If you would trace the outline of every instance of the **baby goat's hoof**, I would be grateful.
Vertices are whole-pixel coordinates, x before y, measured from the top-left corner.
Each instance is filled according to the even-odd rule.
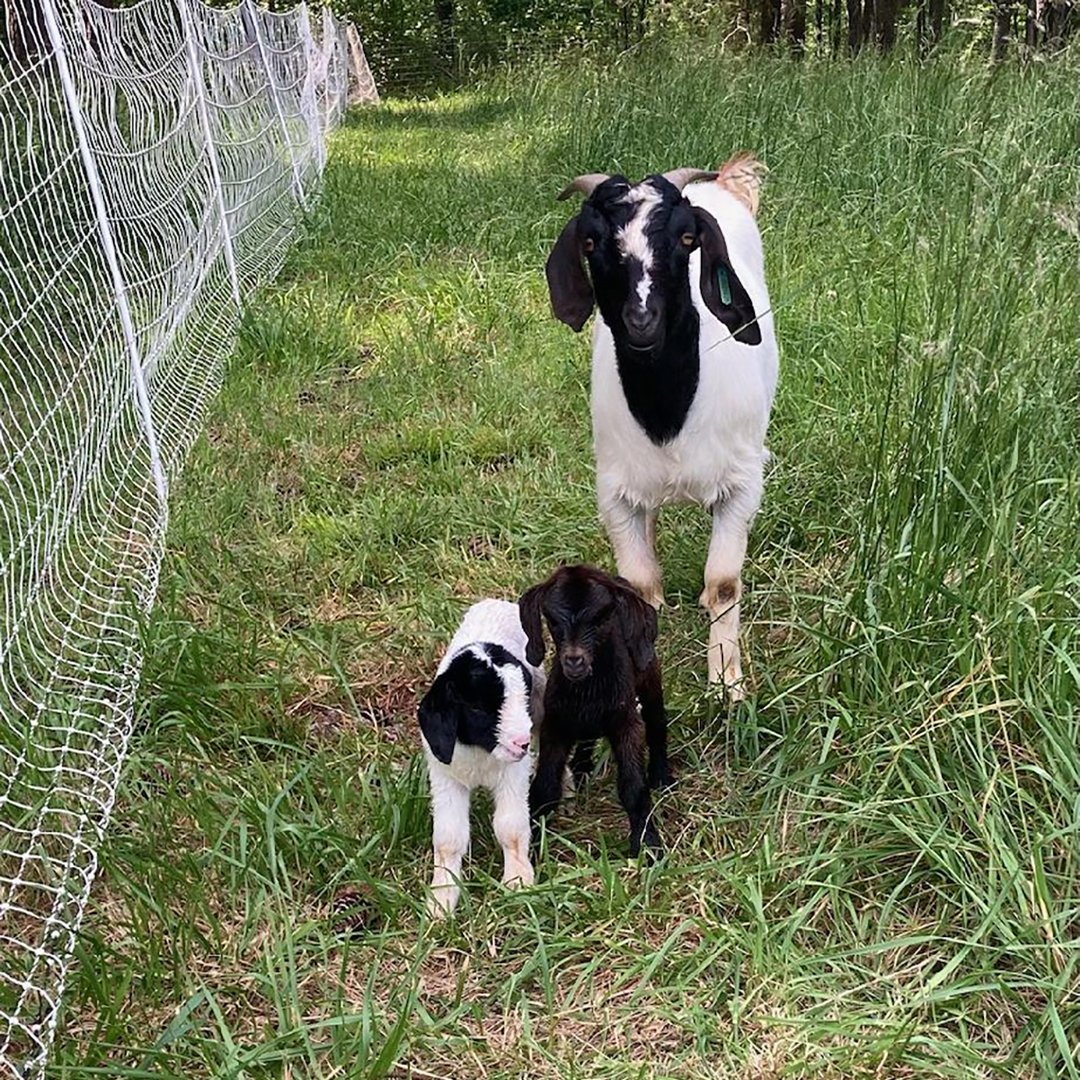
[[[503,883],[508,889],[516,889],[533,885],[535,880],[534,870],[530,864],[525,864],[512,871],[504,872]]]
[[[661,764],[650,762],[648,773],[648,779],[649,787],[654,790],[667,788],[674,784],[675,780],[674,776],[671,771],[669,765],[665,762]]]
[[[642,841],[644,841],[647,853],[650,858],[657,859],[664,855],[664,846],[655,828],[648,825],[641,836],[632,834],[629,840],[630,856],[637,859],[641,852]]]
[[[441,886],[433,889],[426,902],[426,910],[430,918],[437,920],[445,918],[452,914],[458,900],[459,890],[456,886]]]

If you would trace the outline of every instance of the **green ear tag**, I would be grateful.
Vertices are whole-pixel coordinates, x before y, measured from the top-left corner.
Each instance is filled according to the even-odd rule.
[[[731,294],[730,285],[726,268],[720,265],[717,270],[717,279],[722,303],[726,305],[731,305]]]

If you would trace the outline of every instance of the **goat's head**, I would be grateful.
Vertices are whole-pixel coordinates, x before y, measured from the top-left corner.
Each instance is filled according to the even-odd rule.
[[[498,644],[480,643],[464,648],[437,677],[418,707],[418,719],[424,737],[435,758],[449,765],[457,742],[487,750],[498,761],[520,761],[528,751],[533,718],[530,709],[531,676],[522,664]]]
[[[689,181],[716,178],[717,174],[689,168],[650,176],[634,185],[621,175],[592,174],[576,178],[558,197],[563,200],[576,190],[587,196],[581,210],[564,228],[547,261],[546,272],[553,310],[559,319],[580,332],[596,303],[619,345],[645,354],[662,348],[668,320],[690,305],[688,266],[691,252],[701,250],[700,289],[705,306],[744,344],[757,345],[762,339],[751,300],[732,267],[724,237],[713,215],[691,204],[681,192]]]
[[[546,621],[556,650],[558,663],[567,679],[576,682],[590,677],[597,652],[615,638],[623,643],[636,669],[642,672],[655,658],[657,617],[654,609],[622,577],[613,577],[591,566],[562,566],[545,581],[529,589],[519,600],[522,625],[528,638],[527,660],[536,666],[543,662],[545,647],[541,622]]]

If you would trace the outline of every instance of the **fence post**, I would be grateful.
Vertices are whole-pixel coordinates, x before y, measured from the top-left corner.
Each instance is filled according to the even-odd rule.
[[[293,184],[297,200],[301,206],[306,205],[306,201],[299,171],[285,119],[280,103],[258,17],[258,13],[253,0],[242,0],[241,9],[255,42],[266,77],[268,91],[289,155],[293,177]]]
[[[162,512],[167,510],[167,484],[160,456],[144,374],[125,283],[120,266],[106,207],[100,176],[89,140],[83,114],[69,64],[54,0],[41,0],[41,8],[54,53],[67,107],[74,129],[93,204],[99,236],[112,281],[114,295],[129,358],[134,391],[144,430],[155,488]]]
[[[180,13],[185,37],[190,76],[195,93],[199,115],[203,129],[213,188],[221,222],[223,249],[234,300],[238,309],[242,308],[242,302],[232,240],[230,231],[216,146],[214,142],[207,103],[202,67],[196,44],[194,23],[188,5],[190,0],[175,0]]]
[[[306,72],[304,87],[304,102],[310,142],[315,149],[320,173],[326,161],[326,143],[318,118],[317,96],[315,86],[315,46],[311,30],[310,16],[306,1],[298,5],[299,28],[305,54]]]

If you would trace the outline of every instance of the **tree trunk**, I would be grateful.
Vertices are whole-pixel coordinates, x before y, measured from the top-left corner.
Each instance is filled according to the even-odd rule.
[[[774,42],[779,38],[781,13],[780,0],[761,0],[759,9],[760,15],[760,33],[759,44],[769,44]]]
[[[454,16],[455,12],[454,0],[434,0],[434,12],[436,20],[436,37],[439,54],[444,61],[454,70],[455,66]]]
[[[863,41],[863,21],[862,0],[846,0],[848,19],[848,54],[855,55],[860,51]]]
[[[897,24],[899,13],[899,0],[876,0],[874,14],[875,28],[875,36],[878,47],[883,51],[889,51],[895,45],[897,30]]]
[[[782,21],[785,39],[791,49],[792,53],[798,56],[803,54],[805,50],[806,22],[806,0],[782,0]]]
[[[815,0],[815,8],[814,12],[815,22],[815,46],[816,52],[820,54],[824,51],[824,37],[823,0]]]
[[[842,13],[841,0],[833,0],[830,29],[831,33],[831,54],[835,56],[839,55],[841,49],[842,31]]]
[[[1001,61],[1005,56],[1010,35],[1012,16],[1012,0],[995,0],[993,11],[994,20],[991,59],[995,62]]]
[[[1027,49],[1033,52],[1037,48],[1039,40],[1038,25],[1038,0],[1027,0],[1025,15],[1025,29],[1024,38]]]
[[[929,0],[929,21],[930,41],[935,44],[939,42],[942,37],[947,8],[947,0]]]

